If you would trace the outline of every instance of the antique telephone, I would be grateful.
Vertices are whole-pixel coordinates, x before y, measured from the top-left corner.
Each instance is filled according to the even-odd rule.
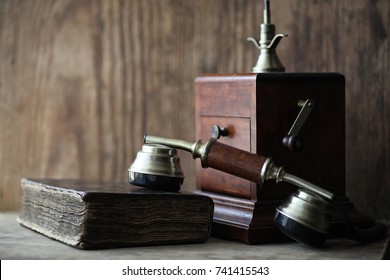
[[[215,236],[243,241],[249,244],[257,244],[285,240],[285,236],[280,231],[298,241],[317,247],[322,245],[328,236],[344,236],[362,242],[367,242],[383,236],[387,229],[379,223],[372,227],[371,219],[359,213],[345,195],[345,77],[338,73],[286,73],[276,53],[276,48],[281,39],[287,35],[275,34],[276,27],[271,23],[270,0],[265,0],[263,15],[264,21],[260,26],[260,40],[248,38],[260,51],[257,63],[252,69],[252,73],[210,74],[195,78],[195,131],[197,139],[206,139],[209,135],[208,128],[213,127],[211,139],[205,143],[199,141],[192,143],[186,141],[145,135],[143,147],[129,168],[129,182],[139,186],[170,191],[179,191],[184,178],[176,148],[192,153],[194,159],[200,158],[202,168],[197,166],[196,177],[197,193],[210,196],[214,202],[213,232]],[[307,176],[329,187],[329,191],[288,173],[264,154],[271,155],[290,167],[294,174]],[[300,131],[310,113],[309,127],[315,122],[321,129],[310,132],[310,139],[305,143],[306,131]],[[286,120],[294,116],[297,102],[300,110],[291,128]],[[363,229],[356,228],[353,223],[367,228]],[[278,189],[274,183],[269,181],[281,182]],[[332,167],[332,174],[324,173]],[[291,185],[299,187],[295,193]],[[324,135],[333,135],[328,140]],[[311,114],[314,105],[316,110]]]
[[[276,165],[272,159],[245,151],[219,142],[214,137],[205,143],[200,140],[194,143],[181,140],[145,135],[142,150],[138,153],[136,158],[129,168],[129,182],[139,186],[155,189],[164,189],[168,191],[178,191],[184,179],[179,159],[176,153],[176,148],[192,153],[194,159],[199,158],[203,168],[210,167],[235,176],[255,182],[263,187],[267,181],[271,180],[287,182],[299,187],[298,191],[290,196],[284,203],[277,208],[274,223],[277,228],[290,237],[300,242],[319,248],[327,239],[331,214],[329,210],[331,203],[336,199],[333,193],[300,178],[285,172],[284,167]],[[385,226],[378,224],[368,229],[360,229],[352,227],[348,223],[349,239],[354,239],[360,242],[368,242],[384,236],[386,232]]]

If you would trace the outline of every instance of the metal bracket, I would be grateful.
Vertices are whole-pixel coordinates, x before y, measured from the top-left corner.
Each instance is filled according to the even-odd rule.
[[[301,109],[298,115],[288,133],[288,136],[297,136],[304,123],[307,119],[315,104],[314,100],[308,99],[305,101],[301,100],[298,102],[298,106],[302,108]]]
[[[301,109],[293,124],[288,133],[283,139],[283,145],[284,145],[292,151],[299,151],[303,149],[303,144],[302,140],[298,137],[299,132],[304,124],[315,105],[315,102],[311,99],[307,99],[306,101],[302,100],[298,101],[298,106],[302,108]]]

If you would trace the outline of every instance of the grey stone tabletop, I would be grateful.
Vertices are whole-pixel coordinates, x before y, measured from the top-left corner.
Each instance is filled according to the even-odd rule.
[[[382,239],[373,243],[363,245],[347,239],[329,239],[321,249],[317,249],[295,242],[276,244],[249,245],[238,242],[224,240],[211,237],[207,242],[199,244],[159,246],[137,247],[97,250],[82,250],[74,248],[40,234],[22,226],[16,220],[17,212],[0,212],[0,259],[5,260],[37,259],[86,260],[96,260],[107,259],[111,260],[148,259],[154,259],[201,260],[205,259],[212,260],[224,260],[228,259],[235,260],[251,259],[270,260],[327,260],[331,259],[342,260],[377,260],[381,258],[386,239]]]

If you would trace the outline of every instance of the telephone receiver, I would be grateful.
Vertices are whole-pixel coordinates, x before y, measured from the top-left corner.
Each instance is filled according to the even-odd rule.
[[[277,183],[283,181],[297,186],[298,190],[287,198],[276,210],[274,225],[282,232],[291,238],[302,243],[315,247],[321,247],[325,242],[329,234],[330,228],[331,213],[330,208],[333,202],[337,201],[337,197],[331,192],[303,179],[286,172],[283,166],[278,166],[271,158],[245,151],[222,143],[213,138],[204,143],[200,140],[193,143],[182,140],[155,136],[145,135],[142,148],[129,168],[129,183],[139,186],[154,189],[170,191],[178,191],[184,181],[184,177],[177,154],[176,149],[183,150],[192,153],[194,159],[199,158],[203,168],[212,168],[256,183],[263,187],[266,181],[273,180]],[[347,228],[347,238],[363,243],[374,241],[385,236],[387,229],[382,223],[367,229],[358,228],[351,225],[346,212],[342,209]]]

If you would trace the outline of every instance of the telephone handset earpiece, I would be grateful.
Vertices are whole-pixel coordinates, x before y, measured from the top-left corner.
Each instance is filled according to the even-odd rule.
[[[321,247],[326,241],[329,235],[330,227],[331,213],[329,210],[331,204],[316,194],[303,190],[298,190],[297,193],[291,195],[277,210],[274,221],[275,226],[286,235],[295,240],[313,247]],[[374,225],[368,228],[361,228],[351,224],[347,213],[341,204],[337,204],[337,198],[335,198],[336,203],[342,212],[346,227],[346,238],[362,243],[367,243],[372,242],[384,237],[386,235],[387,229],[385,225],[375,222]]]
[[[331,214],[330,209],[330,203],[317,194],[304,190],[300,189],[295,193],[294,193],[277,208],[274,220],[275,227],[291,238],[302,243],[315,247],[319,247],[323,245],[329,235]]]

